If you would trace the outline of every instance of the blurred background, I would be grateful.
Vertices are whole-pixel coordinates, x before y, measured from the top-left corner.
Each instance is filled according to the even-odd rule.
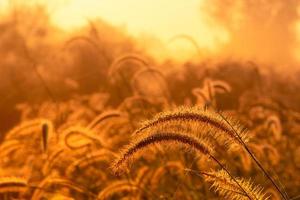
[[[293,76],[298,73],[299,56],[299,18],[300,6],[297,0],[275,0],[269,1],[261,0],[255,1],[245,0],[231,1],[215,0],[167,1],[153,0],[149,1],[127,0],[66,0],[60,1],[30,0],[26,1],[18,0],[0,0],[0,6],[1,26],[0,30],[1,52],[1,83],[0,87],[1,99],[1,122],[0,130],[5,130],[16,122],[16,112],[13,108],[18,103],[25,101],[39,101],[47,97],[49,92],[56,98],[65,98],[75,90],[86,93],[97,90],[102,85],[99,81],[115,58],[125,53],[135,53],[142,54],[165,71],[180,67],[186,63],[200,64],[204,62],[213,65],[219,62],[253,62],[259,65],[259,69],[263,72],[271,69],[282,76]],[[92,42],[81,41],[69,42],[76,37],[88,37]],[[299,83],[295,81],[294,88]]]
[[[142,0],[0,0],[0,141],[5,141],[4,137],[13,128],[20,124],[39,118],[47,119],[53,123],[53,128],[59,132],[72,125],[86,126],[99,115],[111,110],[115,110],[125,113],[129,121],[119,121],[110,125],[118,127],[104,129],[111,135],[122,133],[121,144],[112,142],[111,149],[116,150],[128,141],[129,135],[124,136],[123,132],[129,133],[139,126],[140,121],[152,117],[154,113],[183,105],[209,108],[230,113],[244,123],[254,137],[254,145],[259,144],[265,157],[264,164],[272,166],[268,170],[275,170],[290,196],[298,196],[300,161],[300,103],[300,1],[293,0]],[[240,158],[233,157],[237,173],[243,177],[252,177],[268,189],[270,184],[266,183],[260,173],[250,167]],[[210,91],[212,85],[216,86],[212,95]],[[41,175],[36,180],[44,180]]]

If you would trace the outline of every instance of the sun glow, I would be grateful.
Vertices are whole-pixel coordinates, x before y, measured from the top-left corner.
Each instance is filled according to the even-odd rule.
[[[149,54],[162,62],[167,59],[184,62],[193,58],[205,59],[212,56],[225,57],[231,57],[241,60],[254,60],[264,63],[289,64],[293,65],[299,63],[299,21],[298,2],[293,2],[294,7],[280,0],[276,0],[271,4],[262,0],[253,4],[248,0],[226,2],[219,0],[191,0],[187,1],[175,0],[64,0],[29,0],[25,2],[20,0],[0,0],[0,16],[7,10],[12,10],[16,6],[41,4],[46,7],[52,24],[67,32],[74,33],[74,30],[79,30],[88,25],[88,21],[99,19],[117,28],[136,40],[138,45]],[[183,35],[193,39],[192,43],[183,38],[172,40],[179,35]]]
[[[72,31],[86,25],[89,19],[101,19],[112,25],[126,30],[129,34],[138,38],[151,37],[158,39],[163,44],[167,44],[175,35],[187,35],[194,39],[197,44],[202,48],[208,51],[215,51],[217,46],[228,40],[228,36],[218,28],[209,26],[206,22],[205,16],[201,14],[200,6],[203,0],[191,0],[187,1],[175,0],[170,1],[164,0],[148,0],[144,1],[136,0],[78,0],[56,1],[35,0],[30,2],[46,5],[51,18],[52,23],[55,24],[65,31]],[[169,45],[164,45],[164,52],[159,51],[160,54],[177,55],[177,57],[179,52],[183,57],[190,57],[190,54],[195,54],[195,48],[191,45],[179,40]],[[153,45],[146,41],[147,49],[151,51]],[[6,0],[2,0],[3,5],[9,5]],[[19,1],[12,1],[15,3]]]
[[[67,2],[53,13],[53,21],[62,27],[68,29],[83,26],[86,22],[87,18],[93,18],[98,17],[116,26],[124,27],[131,33],[135,35],[146,34],[152,34],[165,42],[174,36],[180,34],[187,34],[193,37],[203,46],[212,48],[216,39],[221,37],[217,32],[213,32],[205,23],[200,12],[200,1],[198,0],[183,1],[179,0],[172,1],[160,0],[150,0],[146,1],[134,0],[88,0],[84,1],[78,0],[73,0]]]

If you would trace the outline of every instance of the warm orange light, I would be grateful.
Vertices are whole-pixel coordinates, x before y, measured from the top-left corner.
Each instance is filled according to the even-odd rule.
[[[129,34],[138,37],[149,35],[160,40],[162,46],[159,51],[153,49],[153,52],[159,52],[160,57],[187,58],[188,59],[195,54],[195,48],[191,45],[184,41],[179,40],[169,45],[166,45],[172,37],[183,34],[188,35],[194,39],[198,43],[201,48],[205,48],[208,51],[216,51],[217,45],[227,40],[227,35],[213,27],[208,26],[205,20],[205,16],[201,13],[200,6],[203,0],[191,0],[187,1],[175,0],[170,1],[152,0],[88,0],[48,1],[38,0],[32,0],[27,3],[38,3],[46,5],[50,13],[52,22],[61,28],[68,31],[81,27],[87,24],[88,19],[100,18],[113,25],[127,30]],[[146,43],[148,51],[156,45]],[[9,5],[7,0],[2,0],[2,4]]]
[[[50,1],[42,0],[27,0],[26,2],[17,0],[0,0],[0,13],[4,11],[7,7],[11,7],[19,4],[42,4],[47,7],[52,23],[64,30],[72,32],[75,29],[79,29],[87,24],[88,20],[98,18],[112,25],[128,32],[129,35],[135,37],[141,47],[152,56],[163,62],[166,59],[186,61],[195,57],[207,58],[207,55],[233,57],[236,59],[253,60],[260,62],[283,64],[287,63],[292,64],[299,62],[299,44],[298,40],[299,30],[298,26],[299,22],[299,12],[296,13],[298,4],[296,1],[291,5],[280,0],[275,0],[272,4],[265,1],[259,1],[252,3],[246,0],[236,1],[206,0],[191,0],[187,1],[177,0],[65,0],[54,0]],[[181,39],[168,43],[173,37],[179,35],[186,35],[192,38],[198,44],[200,51],[190,42]]]

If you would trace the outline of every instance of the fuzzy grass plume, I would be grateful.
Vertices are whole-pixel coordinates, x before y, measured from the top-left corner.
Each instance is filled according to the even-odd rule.
[[[118,158],[117,158],[112,166],[113,172],[118,173],[125,169],[126,164],[130,159],[134,158],[136,154],[140,152],[150,146],[158,144],[172,143],[179,144],[189,147],[191,149],[193,149],[202,154],[211,157],[213,152],[213,151],[209,144],[204,141],[206,140],[202,140],[192,135],[184,133],[161,132],[156,132],[158,133],[146,134],[141,137],[136,139],[129,145],[124,149]]]
[[[215,133],[216,133],[216,137],[220,137],[225,138],[225,142],[231,141],[236,144],[240,146],[242,144],[241,140],[245,142],[249,141],[246,129],[236,122],[228,117],[227,118],[231,125],[228,124],[220,114],[212,111],[205,110],[195,107],[186,108],[188,107],[182,107],[171,111],[163,112],[155,116],[154,118],[143,123],[141,127],[134,132],[134,134],[141,134],[148,131],[152,131],[163,126],[165,130],[173,125],[179,125],[182,127],[186,126],[191,127],[201,125],[205,129],[213,128]],[[235,135],[238,131],[239,136]]]

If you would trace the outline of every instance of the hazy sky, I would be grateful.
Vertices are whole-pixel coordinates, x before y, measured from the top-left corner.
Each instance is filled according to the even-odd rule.
[[[290,1],[282,0],[263,1],[243,0],[235,1],[213,0],[94,0],[0,0],[0,13],[6,9],[10,1],[14,4],[20,4],[36,2],[46,4],[53,24],[55,24],[66,30],[72,30],[88,24],[87,19],[92,19],[99,18],[117,27],[121,27],[129,32],[130,35],[139,36],[152,35],[160,40],[162,44],[166,44],[173,37],[179,34],[183,34],[191,36],[197,42],[201,49],[201,56],[223,54],[226,56],[233,56],[238,59],[255,60],[269,62],[291,63],[295,61],[300,62],[300,31],[295,29],[295,25],[300,24],[299,4],[297,0]],[[189,59],[190,54],[195,52],[195,48],[189,43],[185,41],[177,41],[171,45],[159,45],[159,47],[150,47],[154,43],[150,40],[144,45],[146,49],[159,55],[163,55],[166,51],[166,57],[168,57],[170,49],[175,51],[170,53],[176,58],[186,53]],[[167,49],[160,52],[165,46]]]
[[[136,35],[145,34],[143,33],[151,34],[165,42],[174,36],[180,34],[186,34],[191,36],[198,42],[200,46],[211,48],[214,46],[214,39],[222,40],[222,35],[221,35],[207,26],[200,11],[201,0],[189,0],[185,1],[181,0],[53,0],[49,1],[43,0],[27,0],[26,2],[32,1],[47,4],[48,8],[51,13],[51,17],[53,22],[66,30],[79,27],[87,23],[87,18],[92,18],[99,17],[116,26],[121,26],[126,28],[130,34]],[[24,3],[24,0],[0,0],[0,7],[4,8],[8,3],[9,1],[20,2]]]
[[[134,34],[145,33],[154,35],[164,40],[168,40],[175,35],[180,34],[188,34],[196,38],[203,45],[210,45],[214,37],[208,29],[209,29],[202,20],[200,10],[200,0],[190,0],[186,1],[178,0],[69,0],[64,3],[64,5],[58,6],[54,11],[53,20],[61,26],[64,27],[75,27],[86,23],[86,17],[99,17],[115,25],[127,27],[128,31]]]

